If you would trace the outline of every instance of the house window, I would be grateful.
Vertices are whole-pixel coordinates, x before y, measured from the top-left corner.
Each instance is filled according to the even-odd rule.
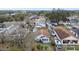
[[[78,40],[73,40],[71,41],[72,45],[73,43],[77,44],[78,42]]]
[[[70,41],[71,40],[63,40],[63,44],[68,44]]]

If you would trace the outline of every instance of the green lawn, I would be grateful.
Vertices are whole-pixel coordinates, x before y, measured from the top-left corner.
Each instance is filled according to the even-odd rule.
[[[75,50],[79,50],[79,45],[76,45],[75,48]]]
[[[51,48],[50,44],[46,44],[38,43],[35,45],[36,50],[41,51],[50,51],[51,49]]]
[[[79,50],[79,45],[75,45],[73,46],[64,46],[63,50],[67,51],[70,50],[71,50],[71,51],[75,49],[75,51]]]

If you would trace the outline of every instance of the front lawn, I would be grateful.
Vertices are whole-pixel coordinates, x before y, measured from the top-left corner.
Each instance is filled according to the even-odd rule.
[[[75,51],[79,50],[79,45],[75,45],[73,46],[67,45],[69,46],[63,46],[63,50],[66,51],[71,50],[71,51],[75,50]]]

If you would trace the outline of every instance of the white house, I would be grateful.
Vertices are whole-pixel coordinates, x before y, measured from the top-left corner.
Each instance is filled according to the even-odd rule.
[[[75,25],[79,23],[79,17],[76,15],[72,16],[66,18],[69,19],[71,25]]]
[[[79,39],[76,38],[72,36],[70,36],[68,37],[63,39],[62,42],[63,45],[78,45],[79,43]]]
[[[79,26],[74,26],[74,28],[73,26],[71,30],[70,30],[73,34],[75,36],[78,38],[79,38]]]
[[[46,19],[44,18],[38,18],[40,19],[35,19],[35,27],[46,27]]]
[[[79,44],[79,39],[78,39],[71,34],[73,33],[71,33],[65,29],[57,28],[55,29],[56,33],[56,37],[58,37],[56,39],[60,40],[63,46],[64,45],[72,45],[73,44],[74,45]]]

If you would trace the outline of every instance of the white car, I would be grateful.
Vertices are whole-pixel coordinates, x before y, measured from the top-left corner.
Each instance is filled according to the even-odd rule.
[[[43,43],[50,43],[49,38],[43,35],[38,36],[35,40],[37,41],[41,41]]]
[[[56,39],[55,41],[56,47],[60,49],[61,47],[62,49],[62,44],[60,40]]]
[[[44,43],[50,43],[49,38],[47,37],[43,37],[42,39],[41,37],[41,42]]]

